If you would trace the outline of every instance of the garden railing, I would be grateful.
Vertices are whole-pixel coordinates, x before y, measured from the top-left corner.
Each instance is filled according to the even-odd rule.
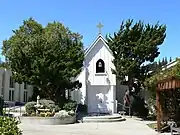
[[[123,104],[119,102],[117,104],[121,106],[125,109],[128,109],[129,115],[130,117],[131,115],[131,106],[126,106]]]

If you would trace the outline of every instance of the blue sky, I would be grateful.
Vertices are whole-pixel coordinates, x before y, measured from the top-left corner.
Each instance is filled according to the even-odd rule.
[[[98,30],[96,26],[99,22],[102,22],[104,26],[102,30],[104,36],[109,33],[111,34],[119,29],[120,23],[124,20],[130,19],[139,20],[144,20],[145,23],[149,23],[154,24],[159,21],[162,24],[167,24],[167,35],[166,39],[163,44],[160,48],[160,58],[165,56],[174,58],[179,56],[180,52],[180,16],[180,7],[179,9],[180,1],[178,0],[128,0],[129,1],[121,0],[31,0],[27,1],[23,0],[1,0],[0,5],[1,5],[0,12],[0,19],[1,17],[0,26],[0,44],[2,47],[2,40],[9,38],[12,34],[12,30],[18,28],[18,26],[22,24],[23,20],[27,19],[30,17],[32,17],[40,23],[45,25],[49,22],[55,21],[59,21],[69,28],[75,32],[79,32],[83,37],[83,42],[86,47],[90,45],[96,37],[98,33]]]

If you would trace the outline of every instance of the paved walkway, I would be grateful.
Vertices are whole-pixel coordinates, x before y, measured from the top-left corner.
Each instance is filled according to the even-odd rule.
[[[129,118],[126,121],[113,123],[84,123],[65,125],[36,125],[24,124],[22,123],[19,125],[20,127],[23,131],[23,135],[158,135],[158,133],[151,129],[146,125],[147,122],[140,121]]]

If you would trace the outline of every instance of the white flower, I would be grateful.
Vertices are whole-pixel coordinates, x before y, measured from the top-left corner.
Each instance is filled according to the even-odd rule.
[[[72,110],[67,113],[71,116],[75,115],[75,112]]]
[[[60,118],[64,118],[72,116],[68,114],[70,113],[64,110],[62,110],[57,113],[55,113],[54,117]]]

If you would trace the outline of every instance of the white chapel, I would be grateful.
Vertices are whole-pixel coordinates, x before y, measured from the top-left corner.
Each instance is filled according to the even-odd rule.
[[[78,90],[72,91],[71,95],[72,99],[73,100],[77,101],[79,103],[86,104],[88,108],[88,113],[108,113],[112,114],[117,112],[117,101],[123,102],[122,101],[125,91],[127,87],[128,86],[120,85],[116,78],[116,75],[112,74],[112,69],[114,69],[115,68],[112,62],[113,58],[113,57],[112,53],[107,44],[107,42],[103,36],[100,31],[98,35],[94,41],[90,46],[85,52],[84,66],[82,70],[82,71],[77,78],[82,84],[82,86],[80,90]],[[102,27],[101,23],[98,27]]]

